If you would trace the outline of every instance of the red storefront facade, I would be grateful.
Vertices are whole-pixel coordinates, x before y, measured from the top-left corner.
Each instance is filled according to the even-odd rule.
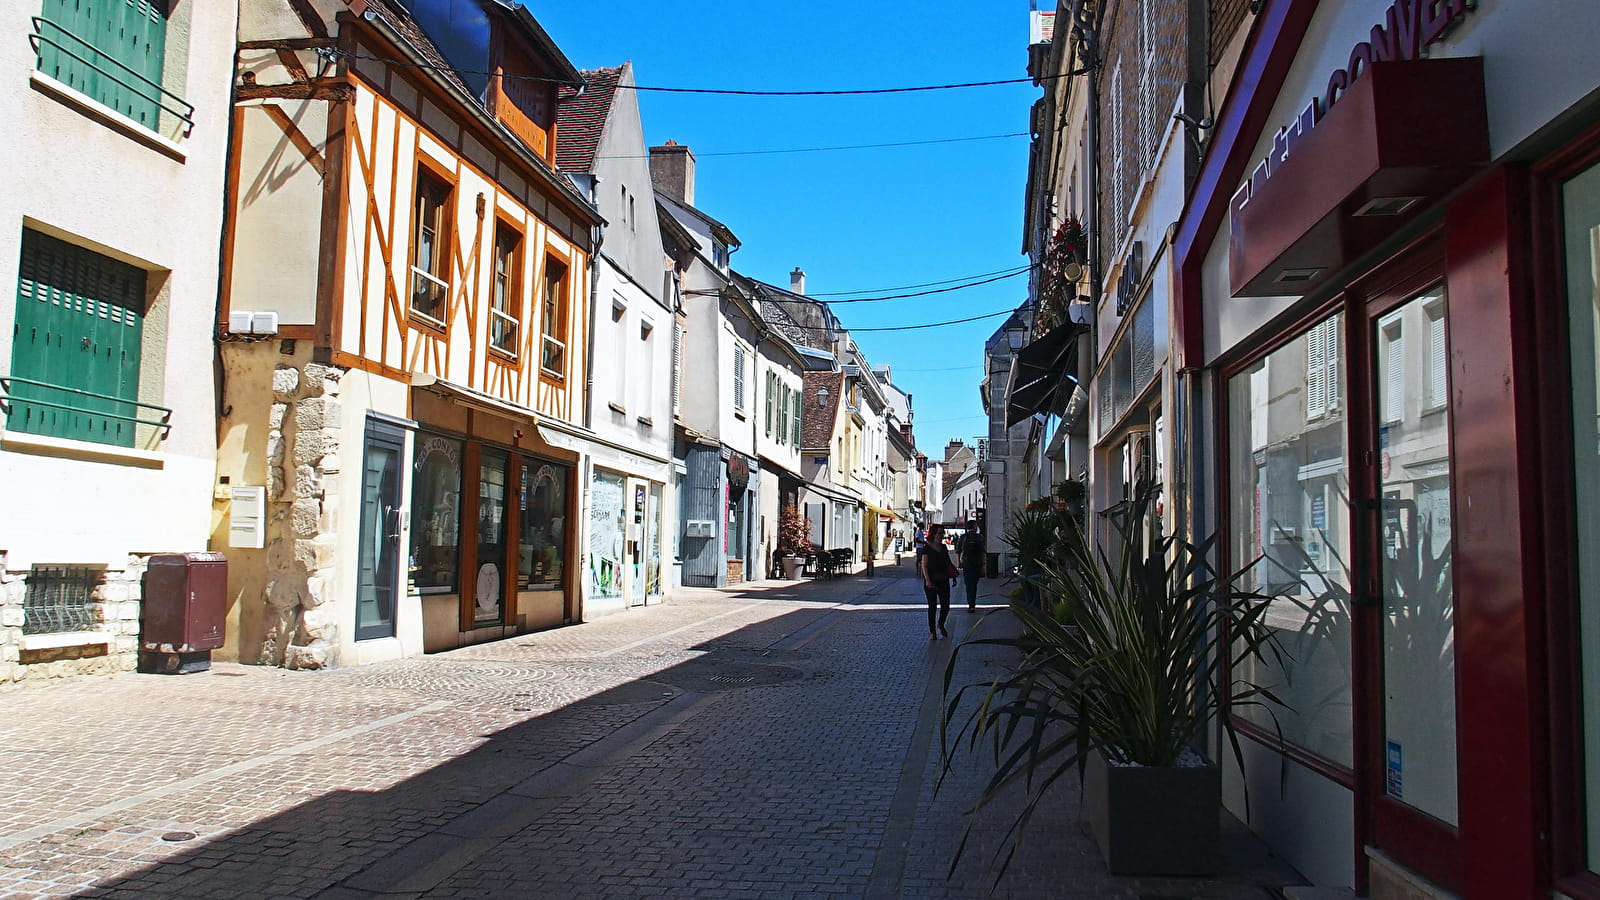
[[[1584,41],[1600,31],[1600,5],[1537,0],[1268,1],[1253,22],[1176,237],[1175,350],[1195,421],[1215,423],[1186,456],[1213,502],[1198,505],[1196,531],[1223,530],[1232,567],[1256,562],[1251,577],[1286,598],[1274,611],[1289,661],[1245,674],[1278,686],[1292,701],[1281,722],[1241,715],[1251,749],[1230,790],[1235,810],[1314,881],[1382,895],[1400,888],[1468,897],[1600,896],[1600,535],[1600,402],[1596,398],[1600,289],[1600,60]]]

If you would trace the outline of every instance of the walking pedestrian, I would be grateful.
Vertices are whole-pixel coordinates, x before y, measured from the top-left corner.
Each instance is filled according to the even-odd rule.
[[[935,524],[928,529],[927,541],[918,549],[917,570],[922,579],[928,606],[928,620],[931,640],[950,635],[944,625],[950,610],[951,579],[956,570],[944,541],[943,525]]]
[[[975,611],[979,579],[987,575],[987,558],[986,543],[978,521],[970,519],[959,543],[959,556],[963,582],[966,592],[966,598],[969,611]]]

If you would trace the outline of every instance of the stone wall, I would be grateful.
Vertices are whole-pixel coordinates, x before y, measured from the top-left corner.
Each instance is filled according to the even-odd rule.
[[[336,664],[337,624],[328,607],[333,580],[339,515],[336,487],[340,472],[341,420],[339,389],[344,369],[309,362],[301,367],[280,363],[272,377],[273,402],[268,418],[268,510],[267,543],[268,578],[265,593],[265,636],[257,662],[294,669],[316,669]]]
[[[130,557],[124,569],[100,571],[88,598],[93,621],[91,628],[97,639],[57,647],[24,649],[25,600],[27,593],[27,573],[5,571],[4,554],[0,554],[0,690],[62,678],[133,670],[137,667],[142,601],[142,583],[147,561],[144,557]]]

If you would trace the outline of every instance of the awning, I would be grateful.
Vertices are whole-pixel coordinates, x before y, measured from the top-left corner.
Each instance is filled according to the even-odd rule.
[[[864,501],[861,501],[867,510],[872,512],[882,517],[886,517],[892,519],[898,517],[894,512]]]
[[[1086,328],[1081,324],[1065,323],[1021,348],[1012,360],[1005,407],[1005,424],[1007,428],[1038,412],[1057,411],[1070,395],[1076,384],[1075,374],[1078,337]]]

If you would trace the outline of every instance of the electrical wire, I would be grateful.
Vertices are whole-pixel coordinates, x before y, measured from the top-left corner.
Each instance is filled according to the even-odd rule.
[[[786,327],[796,328],[807,331],[822,332],[838,331],[847,333],[892,332],[920,330],[974,322],[1013,314],[1016,310],[1008,309],[999,312],[948,321],[910,325],[855,328],[841,326],[837,328],[818,326],[808,326],[786,323],[781,326],[774,326],[781,330]]]
[[[857,294],[871,294],[886,291],[908,290],[949,284],[1027,270],[1030,266],[1026,266],[1008,268],[936,281],[873,289],[807,293],[807,297],[822,297],[841,296]]]
[[[877,302],[926,296],[957,291],[1005,280],[1026,273],[1032,266],[1027,266],[1019,270],[988,278],[952,286],[908,293],[884,295],[875,297],[836,299],[825,301],[830,306],[834,305],[867,302]]]
[[[692,88],[617,84],[615,88],[644,92],[769,97],[833,96],[860,96],[955,90],[995,86],[1029,84],[1086,74],[1090,69],[1086,67],[1071,72],[1040,76],[1037,80],[1031,77],[884,88],[823,90],[761,90],[718,88]],[[547,83],[575,87],[585,84],[562,78],[472,70],[357,53],[337,48],[321,48],[320,52],[330,56],[341,56],[348,59],[380,62],[392,65],[453,73],[459,76],[468,75]]]
[[[844,304],[887,301],[920,297],[956,291],[984,285],[1015,277],[1030,271],[1032,265],[992,277],[946,287],[914,292],[867,297],[825,300],[817,301],[830,306]],[[716,296],[721,294],[722,290],[689,290],[682,293],[691,296]],[[802,302],[813,298],[809,295],[802,295],[791,298],[785,297],[772,298],[774,302],[781,303]]]
[[[920,146],[996,140],[1030,136],[1028,131],[1002,134],[868,144],[741,151],[699,152],[693,154],[698,158],[811,153]],[[649,154],[641,155],[599,155],[596,159],[649,159]]]

